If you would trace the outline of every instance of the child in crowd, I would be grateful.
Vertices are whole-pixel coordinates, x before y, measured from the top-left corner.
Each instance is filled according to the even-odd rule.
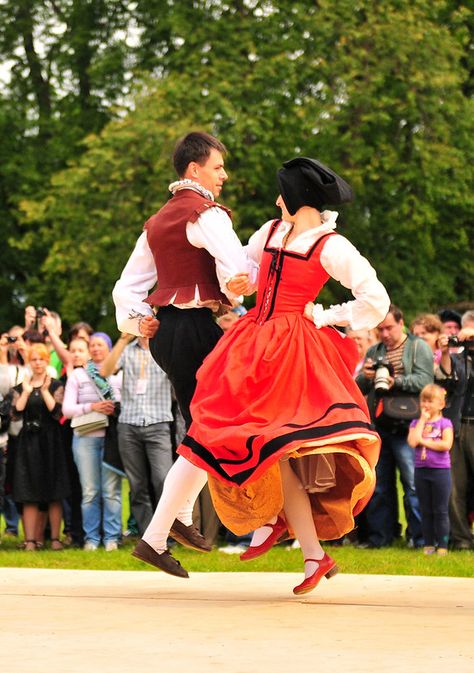
[[[428,555],[435,553],[442,556],[446,555],[448,550],[449,528],[448,506],[451,487],[450,456],[449,452],[453,444],[453,426],[450,420],[443,417],[442,412],[445,406],[446,390],[435,384],[429,384],[423,388],[420,395],[421,416],[411,422],[408,437],[408,443],[415,451],[415,485],[420,505],[424,543],[424,553]]]

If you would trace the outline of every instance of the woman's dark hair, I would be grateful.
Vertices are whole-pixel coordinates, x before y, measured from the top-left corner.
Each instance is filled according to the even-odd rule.
[[[25,342],[27,342],[31,344],[36,343],[45,343],[45,335],[37,330],[32,328],[33,329],[26,330],[22,335]]]
[[[176,145],[173,156],[173,162],[176,172],[180,178],[184,175],[189,164],[193,161],[201,165],[205,163],[209,157],[211,149],[215,149],[222,154],[226,154],[226,147],[216,138],[211,135],[204,132],[191,132],[179,141]]]
[[[94,329],[92,328],[90,324],[81,321],[76,323],[72,325],[69,331],[68,338],[68,345],[74,339],[76,338],[78,334],[81,329],[85,331],[90,336],[94,333]]]

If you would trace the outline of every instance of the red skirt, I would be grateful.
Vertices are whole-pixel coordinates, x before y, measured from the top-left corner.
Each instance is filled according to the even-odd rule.
[[[353,527],[353,515],[361,510],[373,491],[375,466],[379,450],[379,436],[372,430],[365,400],[351,375],[358,358],[355,343],[332,328],[318,329],[299,313],[289,313],[275,317],[261,325],[256,324],[252,310],[228,331],[205,360],[197,375],[198,383],[191,407],[193,422],[178,452],[194,464],[208,471],[214,500],[223,522],[235,532],[256,528],[256,521],[268,521],[270,511],[281,509],[282,499],[277,462],[284,457],[300,459],[309,455],[331,455],[334,475],[333,487],[325,460],[324,479],[326,486],[324,490],[305,484],[313,499],[319,502],[330,500],[345,511],[343,525],[332,526],[331,537],[337,537]],[[300,479],[309,472],[301,462],[299,469]]]

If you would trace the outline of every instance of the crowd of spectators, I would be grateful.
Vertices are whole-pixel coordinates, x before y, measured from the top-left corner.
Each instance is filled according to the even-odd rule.
[[[148,339],[122,334],[114,346],[110,337],[82,321],[71,326],[65,339],[58,313],[27,306],[24,325],[14,325],[0,338],[0,493],[1,535],[18,537],[18,545],[26,551],[38,551],[46,545],[57,552],[71,546],[94,552],[101,545],[109,552],[116,551],[126,535],[141,535],[150,521],[166,475],[175,457],[175,449],[184,433],[184,422],[176,405],[168,378],[149,354]],[[474,349],[474,310],[460,315],[451,309],[416,317],[407,330],[401,310],[392,304],[388,314],[375,331],[347,331],[357,344],[360,359],[353,374],[367,399],[372,421],[382,439],[375,491],[366,509],[357,517],[353,534],[332,544],[355,543],[361,548],[377,548],[391,545],[404,534],[408,547],[424,547],[424,530],[415,480],[415,448],[406,441],[411,420],[420,416],[419,393],[434,381],[447,393],[443,413],[454,427],[454,443],[451,452],[449,514],[449,544],[452,549],[473,549],[474,489],[474,375],[472,365]],[[208,543],[229,542],[225,550],[239,550],[249,539],[237,539],[221,526],[207,494],[203,493],[193,515]],[[123,531],[122,479],[128,479],[130,517]],[[229,329],[245,310],[241,307],[217,319],[223,330]],[[403,503],[407,525],[404,532],[400,523],[397,473],[403,489]]]

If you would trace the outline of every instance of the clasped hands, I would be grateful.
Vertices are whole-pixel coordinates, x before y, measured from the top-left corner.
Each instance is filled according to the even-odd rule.
[[[253,293],[253,288],[249,278],[249,273],[245,272],[246,273],[239,273],[230,278],[226,285],[229,291],[236,295],[249,295]]]

